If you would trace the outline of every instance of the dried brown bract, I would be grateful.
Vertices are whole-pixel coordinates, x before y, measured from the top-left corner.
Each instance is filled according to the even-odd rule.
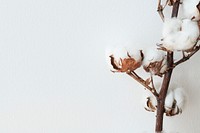
[[[146,72],[150,72],[154,74],[155,75],[162,77],[162,74],[163,76],[164,72],[162,72],[163,67],[165,67],[165,64],[163,64],[164,59],[160,61],[151,62],[148,66],[143,66],[143,67]]]
[[[144,107],[145,109],[146,110],[150,112],[155,112],[156,111],[156,107],[152,102],[151,98],[149,97],[147,97],[147,99],[146,106],[148,107]]]
[[[180,114],[178,113],[182,113],[182,110],[178,108],[180,107],[177,106],[177,103],[175,99],[172,106],[170,109],[171,110],[165,110],[166,117],[167,116],[174,116]]]
[[[142,63],[140,62],[143,60],[137,61],[132,57],[130,56],[128,52],[127,53],[127,58],[122,59],[121,57],[119,61],[116,61],[113,55],[110,56],[111,66],[112,64],[113,69],[117,70],[115,71],[111,71],[114,72],[122,72],[133,71],[140,67]],[[142,52],[141,55],[142,56],[143,56]]]

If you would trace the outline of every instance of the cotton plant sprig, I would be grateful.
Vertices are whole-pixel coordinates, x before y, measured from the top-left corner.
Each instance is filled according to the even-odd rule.
[[[200,2],[194,4],[196,0],[192,1],[187,0],[183,0],[183,3],[179,0],[166,0],[164,5],[161,5],[161,0],[158,0],[158,12],[164,22],[163,27],[161,43],[158,48],[153,51],[149,49],[148,50],[132,48],[131,49],[123,48],[116,50],[112,51],[107,57],[109,58],[109,63],[111,67],[111,72],[126,73],[131,77],[145,87],[149,94],[145,98],[145,110],[152,112],[156,112],[156,122],[155,131],[160,133],[163,129],[163,118],[164,114],[167,116],[174,116],[178,114],[182,113],[183,108],[185,101],[185,96],[182,88],[171,89],[170,82],[173,71],[175,67],[191,58],[195,53],[199,51],[200,47],[198,43],[199,39],[199,28],[197,20],[199,20],[199,12]],[[172,11],[171,18],[168,19],[164,17],[163,11],[167,5],[172,6]],[[137,73],[137,69],[143,69],[143,72],[149,73],[149,78],[144,79]],[[185,11],[183,19],[182,17],[177,18],[180,4],[184,5],[180,7],[182,7]],[[179,52],[179,51],[183,53],[183,57],[177,60],[174,60],[174,53]],[[158,88],[154,83],[155,76],[162,80],[161,84]]]
[[[158,94],[154,87],[153,80],[153,78],[151,77],[144,79],[135,72],[135,70],[139,68],[143,65],[144,68],[144,66],[143,62],[145,57],[144,51],[141,50],[141,49],[127,48],[127,46],[122,47],[117,47],[112,51],[111,51],[109,55],[107,54],[109,57],[109,65],[111,65],[111,71],[113,72],[117,72],[126,73],[141,84],[146,88],[152,92],[157,98]],[[162,76],[161,71],[162,69],[162,72],[164,67],[162,62],[164,62],[162,58],[163,57],[155,58],[153,61],[152,58],[152,56],[149,62],[148,62],[149,64],[150,65],[146,66],[146,72],[148,68],[148,70],[156,75]],[[155,59],[161,59],[156,61],[161,63],[158,63],[157,64]],[[122,50],[120,52],[119,48]],[[145,59],[146,61],[144,62],[147,62],[147,59]],[[152,63],[156,65],[154,65],[150,64]],[[151,62],[152,60],[153,62]],[[160,65],[157,65],[158,64]]]

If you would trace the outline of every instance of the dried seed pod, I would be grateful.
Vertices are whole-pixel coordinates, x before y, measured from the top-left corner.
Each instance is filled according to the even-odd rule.
[[[149,72],[154,75],[158,75],[158,76],[162,77],[162,76],[165,72],[167,68],[166,60],[166,56],[164,52],[163,51],[159,51],[156,49],[154,50],[148,50],[145,54],[143,63],[143,67],[146,72]]]
[[[167,117],[168,116],[174,116],[179,114],[180,112],[181,114],[181,110],[176,106],[176,100],[174,100],[173,105],[171,110],[165,111]]]
[[[155,99],[152,98],[154,97],[147,97],[147,100],[145,104],[147,105],[143,108],[146,108],[144,109],[150,112],[155,112],[156,110]]]

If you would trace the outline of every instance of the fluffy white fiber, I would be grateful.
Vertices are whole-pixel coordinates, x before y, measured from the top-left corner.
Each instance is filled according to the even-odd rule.
[[[151,110],[152,109],[148,107],[147,104],[148,99],[146,98],[149,98],[153,106],[156,107],[157,105],[157,101],[155,97],[150,91],[146,89],[144,93],[143,94],[143,98],[142,102],[144,103],[144,108]],[[155,83],[154,81],[154,86],[157,92],[159,93],[160,91],[161,83],[156,81]]]
[[[108,56],[113,55],[114,56],[116,60],[120,60],[121,57],[122,59],[127,57],[127,49],[126,51],[125,47],[121,46],[109,46],[106,50],[106,57],[110,57]]]
[[[184,92],[183,88],[176,88],[174,91],[174,99],[176,100],[178,108],[182,110],[185,104],[186,100],[185,92]]]
[[[173,51],[178,50],[178,51],[191,49],[196,43],[197,38],[198,40],[199,34],[199,28],[197,22],[193,21],[189,19],[185,19],[182,21],[181,30],[176,32],[170,33],[164,37],[162,46],[166,48],[168,50]]]
[[[189,36],[191,40],[191,41],[196,42],[196,40],[199,36],[199,30],[198,23],[194,21],[192,21],[188,19],[184,19],[182,25],[182,31],[187,33]]]
[[[128,45],[126,46],[125,47],[126,51],[128,52],[130,56],[136,60],[138,62],[142,60],[141,51],[141,49],[133,45]]]
[[[141,62],[142,60],[140,49],[138,47],[134,46],[134,43],[133,45],[127,44],[126,45],[122,45],[112,46],[107,47],[106,52],[105,50],[106,60],[108,64],[110,69],[113,70],[113,66],[111,65],[111,61],[110,56],[112,55],[114,57],[115,61],[119,63],[120,62],[120,58],[121,59],[129,58],[130,55],[132,59],[133,57],[136,61],[137,62]]]
[[[182,20],[177,18],[166,18],[163,25],[162,35],[164,38],[168,35],[173,33],[177,33],[175,32],[180,31],[182,23]]]
[[[113,55],[116,60],[118,60],[123,59],[128,57],[127,53],[133,58],[137,61],[141,60],[141,56],[140,49],[134,47],[134,44],[133,46],[125,45],[117,45],[119,46],[115,46],[107,48],[106,52],[106,56],[108,56]]]
[[[160,61],[165,57],[165,52],[161,51],[162,50],[153,49],[149,49],[144,51],[144,56],[143,65],[148,66],[151,62]]]
[[[198,5],[199,1],[200,0],[183,0],[182,9],[184,18],[196,20],[196,21],[200,19],[200,15],[198,10],[196,6]]]
[[[169,88],[165,101],[165,106],[164,106],[166,111],[170,111],[172,108],[174,101],[176,101],[176,103],[175,107],[173,111],[175,113],[177,113],[178,110],[180,114],[181,113],[183,109],[186,102],[186,95],[183,88],[179,87],[175,87],[177,88]],[[144,104],[145,102],[144,107],[147,109],[151,110],[152,109],[148,107],[147,104],[148,99],[146,98],[149,98],[153,106],[156,107],[157,103],[157,101],[155,97],[153,95],[149,90],[146,90],[143,96],[144,96],[144,101],[145,99]],[[159,92],[161,85],[160,83],[156,82],[155,85],[155,87],[158,93],[159,93]]]
[[[177,88],[176,88],[173,90],[170,89],[170,91],[169,89],[165,100],[165,109],[168,111],[171,109],[173,104],[174,100],[176,100],[176,105],[175,109],[178,110],[178,109],[182,111],[182,110],[184,106],[186,101],[186,97],[184,91],[184,89],[179,87]]]
[[[150,63],[157,62],[161,62],[162,60],[162,64],[161,67],[162,65],[160,72],[160,73],[164,73],[165,72],[167,67],[166,54],[165,52],[160,50],[154,49],[147,49],[149,50],[145,50],[144,53],[144,58],[143,63],[142,65],[146,67],[149,66]],[[154,74],[154,72],[150,70],[151,73]]]
[[[168,90],[168,91],[165,101],[165,109],[168,111],[171,109],[174,101],[174,95],[172,90]]]

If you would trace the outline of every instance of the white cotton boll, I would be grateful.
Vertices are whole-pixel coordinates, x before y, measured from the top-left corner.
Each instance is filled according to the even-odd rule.
[[[148,66],[151,62],[160,61],[162,60],[165,55],[166,54],[162,51],[160,51],[156,49],[149,49],[145,51],[144,56],[143,65]]]
[[[150,49],[146,51],[145,50],[144,54],[143,67],[146,72],[150,72],[151,74],[160,76],[161,77],[162,75],[166,70],[167,69],[166,54],[164,51],[162,51],[155,49]]]
[[[168,91],[165,101],[165,108],[167,111],[171,110],[174,100],[174,96],[173,91],[169,90]]]
[[[199,36],[199,30],[198,23],[195,21],[193,21],[189,19],[184,19],[182,25],[182,31],[189,35],[190,38],[192,42],[196,42],[196,41]]]
[[[167,50],[174,51],[177,43],[177,39],[179,36],[179,34],[177,33],[173,33],[169,34],[163,39],[162,46],[166,48]]]
[[[141,50],[137,49],[133,50],[127,50],[128,54],[138,62],[141,62],[143,60],[143,56],[141,52],[143,52]]]
[[[177,39],[177,45],[175,46],[178,46],[174,48],[177,50],[186,50],[190,49],[195,45],[197,40],[199,36],[199,30],[198,23],[194,21],[192,21],[189,19],[184,19],[183,22],[182,26],[182,30],[179,37]]]
[[[178,33],[171,34],[165,38],[163,42],[163,46],[168,50],[172,51],[177,50],[177,51],[190,49],[191,48],[194,46],[195,42],[192,42],[190,39],[188,34],[184,32],[176,32]]]
[[[198,5],[199,1],[200,0],[183,0],[182,5],[182,9],[184,18],[196,20],[194,21],[198,21],[200,18],[199,10],[198,10],[196,6]]]
[[[182,30],[175,33],[172,33],[165,37],[167,38],[164,38],[163,43],[163,47],[164,47],[168,50],[172,51],[176,50],[180,51],[181,50],[188,50],[192,48],[196,43],[197,38],[198,40],[199,34],[199,30],[197,22],[189,20],[190,19],[187,19],[183,20],[182,26]]]
[[[186,98],[183,88],[176,88],[174,91],[174,99],[175,99],[177,103],[175,104],[177,105],[179,109],[183,109],[183,108],[185,104],[185,98]]]
[[[180,31],[182,23],[182,20],[181,20],[177,18],[166,18],[163,25],[162,36],[165,38],[168,34],[175,33],[178,31]]]

